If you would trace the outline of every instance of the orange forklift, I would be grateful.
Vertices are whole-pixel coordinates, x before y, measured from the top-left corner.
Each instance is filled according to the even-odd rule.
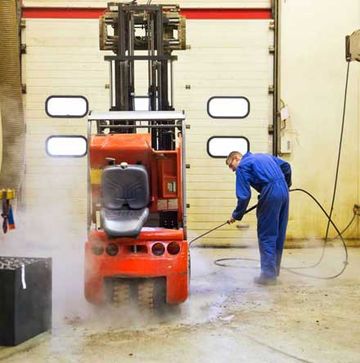
[[[132,3],[109,3],[106,11],[100,19],[100,49],[113,52],[104,59],[109,62],[110,76],[110,109],[106,112],[90,112],[88,119],[89,187],[88,220],[88,240],[85,247],[85,296],[88,301],[95,304],[108,302],[119,304],[137,301],[139,305],[154,308],[166,304],[179,304],[187,299],[189,292],[189,249],[186,233],[185,175],[184,143],[185,139],[185,115],[181,112],[176,112],[173,107],[172,64],[177,58],[171,51],[185,49],[185,19],[181,16],[177,5],[140,5]],[[136,72],[138,65],[145,62],[140,70],[147,69],[147,86],[145,95],[138,92]]]

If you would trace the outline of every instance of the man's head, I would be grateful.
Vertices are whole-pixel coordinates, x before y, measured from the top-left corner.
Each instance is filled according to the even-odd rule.
[[[240,152],[236,151],[232,151],[228,156],[226,160],[226,165],[228,165],[230,169],[234,172],[237,168],[241,160],[242,156],[242,155]]]

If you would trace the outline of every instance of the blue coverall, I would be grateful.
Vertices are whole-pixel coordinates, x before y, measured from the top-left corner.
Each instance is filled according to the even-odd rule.
[[[289,193],[288,189],[291,185],[291,169],[290,164],[272,155],[264,154],[253,154],[248,151],[242,158],[236,170],[236,194],[238,202],[236,208],[232,213],[232,217],[237,220],[241,220],[250,200],[251,194],[250,186],[260,193],[257,209],[257,228],[259,244],[261,268],[261,277],[275,279],[279,274],[282,254],[285,238],[288,219],[289,199]]]

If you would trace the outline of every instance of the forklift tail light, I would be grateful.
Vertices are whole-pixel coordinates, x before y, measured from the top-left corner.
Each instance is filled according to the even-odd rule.
[[[95,245],[91,247],[91,249],[94,254],[94,255],[98,256],[103,254],[104,252],[104,248],[103,246]]]
[[[179,253],[180,251],[180,247],[179,243],[175,242],[172,242],[168,244],[167,249],[168,253],[172,255],[175,255]]]
[[[154,255],[159,256],[163,255],[165,251],[165,248],[163,244],[161,243],[155,243],[152,247],[152,252]]]

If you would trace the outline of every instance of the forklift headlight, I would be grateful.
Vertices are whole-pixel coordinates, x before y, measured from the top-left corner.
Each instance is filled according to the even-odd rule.
[[[179,243],[175,242],[172,242],[168,244],[167,249],[168,253],[172,255],[175,255],[179,253],[180,251],[180,247]]]
[[[159,256],[163,255],[165,251],[165,248],[163,244],[161,243],[155,243],[152,247],[152,252],[154,255]]]
[[[119,250],[119,249],[118,245],[114,244],[115,243],[110,243],[106,248],[106,253],[111,256],[116,256],[118,254]]]

